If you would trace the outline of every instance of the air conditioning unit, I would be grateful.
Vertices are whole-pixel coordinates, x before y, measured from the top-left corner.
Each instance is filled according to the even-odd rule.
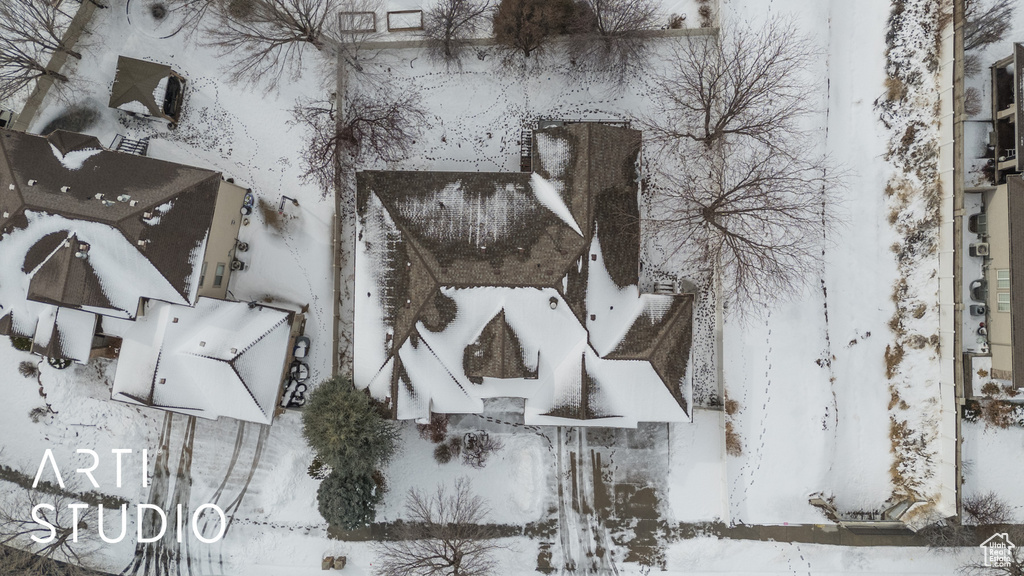
[[[981,242],[979,243],[974,243],[970,244],[969,248],[969,252],[971,256],[981,257],[985,257],[989,256],[990,252],[990,247],[989,243],[985,242]]]
[[[983,304],[974,304],[969,306],[969,312],[971,316],[984,316],[987,311],[987,306]]]

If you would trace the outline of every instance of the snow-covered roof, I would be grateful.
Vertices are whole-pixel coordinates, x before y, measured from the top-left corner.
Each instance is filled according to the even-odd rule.
[[[290,349],[290,335],[294,313],[270,307],[201,297],[193,308],[154,301],[124,333],[112,391],[114,399],[212,419],[222,416],[268,424],[272,421]]]
[[[143,115],[164,116],[162,106],[166,95],[168,78],[172,72],[171,66],[124,56],[119,56],[110,98],[108,106]]]
[[[13,333],[29,336],[38,331],[31,320],[39,315],[30,309],[30,301],[81,309],[117,317],[134,318],[141,297],[182,304],[196,301],[199,276],[221,181],[218,173],[104,149],[94,137],[59,131],[45,137],[4,130],[0,132],[0,317],[9,317],[0,324],[20,328]]]
[[[98,319],[96,314],[74,309],[57,307],[44,304],[37,304],[38,314],[35,318],[35,332],[33,336],[33,352],[46,357],[70,359],[84,364],[89,360]]]
[[[524,397],[527,424],[633,426],[642,421],[687,421],[691,397],[688,370],[693,296],[641,294],[637,286],[639,239],[637,158],[641,133],[625,128],[592,124],[576,124],[535,131],[533,173],[362,172],[357,175],[360,244],[356,256],[357,278],[355,384],[391,401],[393,415],[400,419],[425,418],[431,413],[469,413],[482,411],[485,398]]]

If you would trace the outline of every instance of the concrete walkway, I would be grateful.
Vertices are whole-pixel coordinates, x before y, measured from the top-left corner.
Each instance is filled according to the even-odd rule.
[[[34,88],[12,128],[19,131],[26,131],[38,114],[41,104],[56,80],[50,76],[45,76],[38,79]],[[69,49],[74,49],[77,42],[91,20],[94,13],[99,7],[89,0],[82,0],[79,8],[65,33],[64,40]],[[54,52],[47,65],[48,70],[60,72],[67,60],[68,56],[65,52]]]

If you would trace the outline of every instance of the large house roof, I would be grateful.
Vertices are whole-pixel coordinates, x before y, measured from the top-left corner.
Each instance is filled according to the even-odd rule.
[[[529,423],[586,423],[628,426],[640,421],[687,420],[690,395],[687,379],[693,296],[640,295],[638,287],[639,229],[637,162],[641,139],[639,131],[607,125],[581,123],[542,129],[533,134],[533,173],[363,172],[356,175],[362,249],[357,257],[356,343],[380,342],[380,353],[356,354],[356,384],[391,400],[395,418],[423,418],[431,412],[475,412],[482,409],[482,398],[502,396],[526,397],[526,418]]]
[[[94,137],[59,131],[45,137],[0,129],[0,316],[13,315],[4,322],[15,334],[32,335],[40,310],[25,301],[82,309],[103,314],[134,318],[140,297],[151,298],[177,303],[193,303],[197,296],[199,272],[221,180],[218,173],[159,160],[106,150]]]

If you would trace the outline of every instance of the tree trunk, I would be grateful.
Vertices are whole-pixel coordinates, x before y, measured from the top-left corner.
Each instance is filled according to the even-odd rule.
[[[44,72],[44,76],[48,76],[60,81],[65,82],[69,80],[66,76],[58,72],[52,70],[46,69]]]
[[[714,340],[716,384],[718,400],[724,404],[724,364],[723,360],[724,352],[723,338],[724,326],[724,308],[722,278],[720,263],[720,254],[713,263],[712,278],[713,287],[712,291],[715,302],[715,317]]]

